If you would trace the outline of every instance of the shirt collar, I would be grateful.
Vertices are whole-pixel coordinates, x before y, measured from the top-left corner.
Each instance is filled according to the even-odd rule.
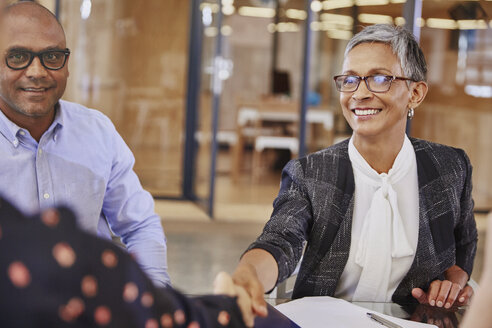
[[[11,143],[16,147],[18,146],[19,142],[17,135],[22,131],[27,131],[20,127],[9,119],[8,119],[4,113],[0,110],[0,133]],[[56,133],[63,125],[65,115],[62,109],[60,102],[55,105],[55,117],[53,122],[45,133],[53,133],[53,137],[56,138]]]
[[[49,131],[51,130],[55,132],[55,133],[63,126],[66,114],[65,113],[62,109],[60,102],[58,102],[55,106],[55,117],[53,122],[48,130]]]
[[[0,133],[11,143],[16,147],[18,146],[17,134],[21,128],[7,118],[4,113],[0,110]]]
[[[50,127],[63,126],[63,125],[65,118],[66,115],[62,109],[62,107],[60,102],[58,102],[55,106],[55,117],[52,126]]]

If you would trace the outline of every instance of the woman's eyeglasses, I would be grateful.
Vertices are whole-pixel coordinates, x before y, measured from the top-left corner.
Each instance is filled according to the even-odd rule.
[[[413,81],[412,79],[404,77],[393,76],[387,75],[374,75],[361,77],[356,75],[336,75],[334,79],[336,87],[339,92],[355,92],[358,88],[362,79],[365,83],[369,91],[377,93],[382,93],[387,92],[390,88],[393,81],[398,80]]]

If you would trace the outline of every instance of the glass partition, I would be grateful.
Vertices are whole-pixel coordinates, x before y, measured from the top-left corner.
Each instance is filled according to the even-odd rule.
[[[171,1],[149,0],[143,1],[121,0],[60,0],[59,5],[59,17],[66,31],[68,47],[73,51],[69,62],[70,76],[64,99],[77,102],[99,110],[109,116],[135,155],[136,160],[135,169],[144,187],[155,196],[181,197],[183,136],[188,44],[189,1]]]
[[[348,40],[364,26],[379,23],[390,23],[404,26],[411,7],[422,4],[421,13],[417,10],[416,24],[420,29],[420,42],[428,62],[429,92],[426,99],[416,112],[411,131],[413,136],[462,148],[467,152],[474,166],[474,195],[477,209],[486,209],[492,207],[492,194],[489,187],[492,182],[492,175],[487,168],[491,158],[492,137],[490,133],[491,120],[490,101],[492,96],[491,61],[490,53],[492,26],[492,1],[386,0],[326,0],[322,1],[310,1],[314,16],[310,27],[313,33],[310,72],[310,100],[334,111],[334,141],[350,136],[350,130],[341,115],[337,93],[333,87],[332,76],[338,73],[342,65],[344,48]],[[273,93],[274,71],[288,74],[289,86],[283,92],[286,100],[298,100],[301,85],[303,48],[304,42],[303,27],[306,17],[305,5],[308,1],[301,0],[275,1],[245,1],[235,0],[224,20],[224,26],[230,34],[226,39],[225,47],[234,63],[233,75],[225,85],[221,113],[220,130],[225,131],[236,131],[241,115],[241,107],[249,108],[265,95]],[[241,168],[233,188],[256,190],[268,184],[278,188],[279,171],[271,180],[271,175],[254,183],[251,171],[254,162],[248,157],[255,142],[250,138],[244,145],[244,157],[239,161]],[[263,166],[263,170],[270,170],[276,166],[276,158],[265,156],[268,166]],[[222,193],[218,188],[218,201],[229,202],[231,193]],[[242,201],[263,202],[255,199],[257,193],[251,192]],[[315,139],[318,147],[329,146],[330,140]],[[223,185],[230,187],[228,180]],[[274,195],[265,199],[272,200]]]
[[[217,202],[223,205],[271,204],[277,190],[281,165],[290,158],[288,154],[262,157],[262,170],[276,170],[275,175],[268,175],[256,182],[252,179],[254,132],[247,132],[242,157],[236,157],[239,123],[249,120],[240,109],[264,104],[274,94],[283,101],[284,109],[300,102],[306,0],[216,0],[202,1],[60,0],[60,18],[66,29],[69,47],[73,50],[69,65],[71,75],[65,98],[99,109],[110,117],[136,156],[136,170],[144,186],[158,196],[181,196],[183,180],[183,153],[187,66],[191,3],[199,3],[203,36],[197,132],[194,136],[196,148],[194,167],[193,191],[197,198],[209,202],[214,192],[214,142],[213,121],[217,119],[218,160],[217,165]],[[474,165],[474,196],[478,208],[490,208],[492,204],[491,190],[492,175],[487,168],[491,160],[491,124],[490,98],[492,94],[491,30],[492,1],[424,0],[419,22],[420,42],[428,61],[430,91],[422,106],[417,109],[412,126],[411,135],[465,149]],[[394,0],[325,0],[310,1],[313,12],[311,61],[309,82],[310,104],[333,112],[334,118],[330,138],[314,137],[315,146],[309,150],[319,149],[351,134],[338,106],[338,93],[334,90],[331,78],[340,71],[346,41],[364,25],[385,22],[404,25],[404,7],[416,1]],[[220,102],[214,100],[214,74],[222,79]],[[219,57],[216,48],[219,34],[223,39]],[[223,24],[217,24],[218,10],[223,14]],[[282,131],[295,135],[297,126]],[[220,107],[217,117],[212,114],[219,103]],[[239,174],[233,175],[239,161]]]
[[[206,210],[211,218],[214,214],[214,204],[217,146],[217,136],[220,104],[223,88],[223,81],[228,78],[232,68],[230,62],[222,56],[222,43],[223,37],[221,31],[223,14],[221,10],[222,4],[220,0],[200,1],[200,16],[202,27],[202,50],[199,101],[195,139],[197,147],[195,166],[194,194],[201,206]]]

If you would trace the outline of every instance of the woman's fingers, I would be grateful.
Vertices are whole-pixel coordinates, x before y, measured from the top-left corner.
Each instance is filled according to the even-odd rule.
[[[474,292],[473,288],[469,285],[466,285],[461,291],[459,294],[458,299],[457,301],[459,305],[468,305],[472,296],[473,296]]]
[[[413,288],[411,294],[412,292],[412,296],[421,304],[426,304],[428,303],[428,299],[426,293],[420,288]]]
[[[220,272],[216,277],[214,283],[214,294],[222,294],[234,297],[237,297],[238,308],[239,307],[242,314],[243,320],[247,327],[254,327],[254,320],[255,316],[250,295],[246,291],[243,287],[235,285],[232,278],[228,273],[224,272]]]
[[[254,269],[246,265],[242,265],[236,269],[233,276],[233,280],[236,285],[243,287],[250,296],[252,301],[252,306],[256,315],[263,316],[263,317],[267,315],[266,303],[264,299],[264,290],[263,286],[259,280]]]

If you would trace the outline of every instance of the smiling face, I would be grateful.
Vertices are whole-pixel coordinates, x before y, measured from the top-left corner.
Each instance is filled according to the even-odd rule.
[[[360,140],[364,138],[368,140],[392,140],[397,139],[403,141],[406,125],[408,108],[411,107],[414,83],[408,87],[406,81],[395,80],[388,91],[383,93],[374,93],[368,90],[363,80],[355,92],[340,92],[340,102],[344,116],[354,132],[354,141]],[[398,57],[392,51],[390,46],[382,43],[362,43],[353,48],[346,57],[343,64],[343,75],[350,75],[366,76],[378,74],[397,76],[404,76]]]
[[[2,17],[0,28],[1,32],[0,41],[0,108],[6,116],[21,127],[25,127],[25,122],[39,119],[51,122],[53,118],[55,105],[64,93],[69,73],[66,64],[62,69],[54,71],[44,68],[37,56],[27,68],[20,70],[12,70],[5,64],[5,56],[13,50],[27,50],[35,52],[51,49],[66,49],[66,43],[64,33],[56,20],[41,8],[28,3],[23,3],[11,9],[7,14]]]

